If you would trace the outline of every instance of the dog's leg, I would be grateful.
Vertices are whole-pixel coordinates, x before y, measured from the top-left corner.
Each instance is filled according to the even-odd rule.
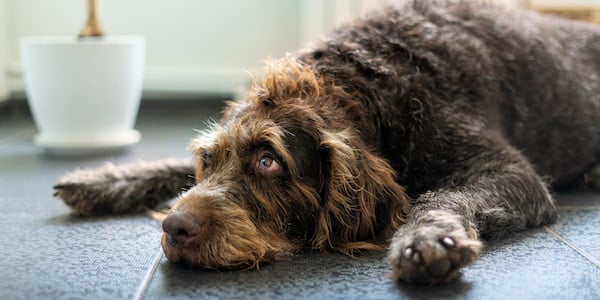
[[[392,240],[388,257],[392,265],[392,277],[410,282],[433,283],[448,281],[457,275],[460,268],[476,260],[482,246],[478,236],[497,237],[531,226],[536,226],[554,221],[556,217],[555,204],[544,183],[526,159],[516,150],[503,142],[484,138],[481,142],[462,149],[460,144],[455,152],[463,157],[467,154],[471,155],[452,166],[456,172],[440,180],[438,189],[420,195],[415,201],[408,223],[398,230]]]
[[[146,163],[139,163],[116,166],[111,163],[97,169],[77,170],[62,177],[54,187],[55,195],[63,199],[65,203],[82,215],[93,215],[138,212],[146,208],[152,208],[161,202],[167,201],[193,185],[194,179],[194,167],[191,162],[176,160],[165,160],[165,161]]]

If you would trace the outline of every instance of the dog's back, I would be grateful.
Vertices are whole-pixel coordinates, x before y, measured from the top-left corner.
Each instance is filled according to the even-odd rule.
[[[370,120],[379,125],[365,135],[384,155],[391,158],[396,169],[402,173],[407,161],[394,161],[393,157],[400,153],[407,153],[407,141],[422,139],[429,141],[431,147],[422,152],[434,153],[435,134],[440,128],[429,128],[434,119],[436,125],[451,122],[451,118],[469,118],[494,132],[499,133],[528,157],[541,175],[550,177],[555,187],[562,187],[572,183],[582,172],[597,162],[600,155],[600,27],[592,25],[482,4],[473,4],[465,1],[447,4],[416,1],[410,4],[376,13],[353,25],[336,31],[332,36],[303,55],[303,59],[323,73],[336,79],[340,85],[348,87],[369,107],[376,107]],[[406,136],[417,131],[423,136]],[[423,176],[413,176],[422,180]]]
[[[503,131],[515,146],[523,152],[538,169],[539,174],[550,176],[555,187],[568,186],[584,171],[600,160],[600,27],[589,24],[529,13],[508,13],[496,20],[496,26],[486,27],[502,39],[505,44],[513,43],[507,49],[498,51],[505,72],[500,92],[503,96],[504,106],[500,110],[503,114]],[[511,34],[503,36],[504,28],[510,28]]]

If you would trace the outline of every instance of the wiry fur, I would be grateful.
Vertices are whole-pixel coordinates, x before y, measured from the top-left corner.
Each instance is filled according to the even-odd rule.
[[[61,178],[55,186],[55,195],[61,198],[78,212],[84,215],[90,215],[139,212],[157,205],[174,197],[194,184],[194,164],[189,161],[171,159],[157,162],[143,162],[116,166],[108,162],[104,167],[91,170],[76,170]]]
[[[599,187],[598,165],[600,154],[600,28],[590,25],[464,1],[450,2],[417,1],[381,11],[337,31],[295,56],[269,62],[266,76],[251,89],[245,99],[228,104],[221,121],[192,141],[190,147],[196,161],[194,187],[181,194],[164,223],[163,247],[169,260],[211,268],[256,266],[261,262],[278,260],[301,248],[339,251],[350,255],[361,249],[388,249],[392,278],[415,282],[436,283],[450,280],[478,256],[482,246],[479,238],[497,238],[525,228],[550,223],[556,219],[555,203],[548,187],[563,189],[582,184],[591,189]],[[177,195],[186,184],[190,168],[170,163],[139,166],[114,167],[74,173],[62,179],[56,189],[65,202],[84,214],[122,212],[138,209]]]

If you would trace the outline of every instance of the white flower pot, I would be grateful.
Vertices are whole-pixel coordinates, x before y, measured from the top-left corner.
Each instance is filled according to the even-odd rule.
[[[109,36],[100,38],[54,37],[26,37],[21,40],[21,51],[27,97],[38,131],[34,139],[35,144],[49,150],[67,152],[82,152],[121,148],[139,142],[140,134],[133,128],[137,115],[141,97],[145,50],[145,39],[140,36]]]

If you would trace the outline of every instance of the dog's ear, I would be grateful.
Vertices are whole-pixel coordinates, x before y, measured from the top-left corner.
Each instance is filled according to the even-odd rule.
[[[323,180],[321,194],[322,206],[318,216],[314,247],[320,249],[334,249],[351,255],[355,250],[364,249],[383,249],[397,228],[402,224],[406,222],[405,217],[409,209],[409,203],[403,188],[395,180],[396,173],[386,160],[369,151],[355,133],[348,131],[340,132],[323,132],[320,147],[324,162],[323,173]]]

